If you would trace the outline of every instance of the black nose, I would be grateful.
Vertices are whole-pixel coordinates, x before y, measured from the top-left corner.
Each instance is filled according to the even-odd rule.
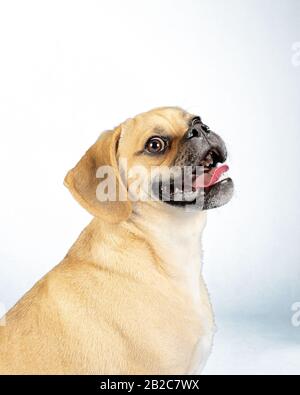
[[[209,127],[203,124],[198,123],[196,124],[191,126],[186,133],[185,137],[186,139],[190,139],[196,137],[198,138],[205,135],[210,133],[210,131]]]

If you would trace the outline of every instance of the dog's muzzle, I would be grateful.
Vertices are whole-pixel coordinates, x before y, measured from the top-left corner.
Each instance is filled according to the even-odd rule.
[[[182,206],[191,205],[204,210],[218,207],[224,205],[231,199],[233,192],[233,181],[229,178],[220,180],[223,175],[229,168],[224,163],[227,158],[227,151],[224,141],[206,125],[201,121],[200,117],[196,117],[192,121],[182,140],[182,143],[177,156],[173,164],[174,168],[184,169],[185,176],[179,175],[181,179],[185,178],[182,189],[178,188],[178,179],[171,180],[169,184],[162,182],[160,184],[160,199],[170,204]]]

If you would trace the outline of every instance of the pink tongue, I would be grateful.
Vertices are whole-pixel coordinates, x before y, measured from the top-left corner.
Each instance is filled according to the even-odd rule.
[[[202,175],[197,177],[193,183],[193,188],[197,190],[201,188],[206,188],[211,186],[217,183],[221,176],[229,170],[229,166],[227,165],[223,165],[221,166],[213,169],[207,173],[202,174]]]

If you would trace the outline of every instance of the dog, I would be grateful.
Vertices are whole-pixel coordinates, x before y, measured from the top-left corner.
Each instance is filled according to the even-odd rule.
[[[6,315],[6,326],[0,328],[0,374],[200,374],[211,351],[215,327],[213,314],[207,290],[201,274],[202,249],[201,238],[206,222],[207,211],[225,204],[232,198],[234,187],[231,178],[219,179],[229,169],[225,164],[227,156],[226,146],[221,137],[204,124],[201,118],[176,107],[158,108],[129,119],[114,129],[103,133],[65,178],[65,184],[75,198],[94,218],[82,232],[61,263],[40,280]],[[188,168],[182,188],[174,187],[178,179],[184,180],[179,171]],[[143,169],[143,177],[137,177],[134,168]],[[171,169],[175,169],[171,176],[165,174]],[[144,198],[136,198],[142,190]],[[197,174],[198,167],[203,171]]]

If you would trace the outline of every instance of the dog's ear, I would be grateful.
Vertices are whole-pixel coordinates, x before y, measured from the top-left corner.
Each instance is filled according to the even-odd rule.
[[[117,130],[104,132],[90,149],[86,153],[74,168],[70,170],[65,178],[64,183],[78,202],[93,215],[111,223],[118,223],[129,218],[131,211],[131,204],[127,197],[127,191],[122,181],[118,168],[116,156],[118,143],[120,135],[120,128],[115,129]],[[97,177],[97,171],[108,168],[110,171],[110,178],[113,174],[114,178],[115,192],[113,197],[105,200],[99,194],[98,187],[101,181]]]

